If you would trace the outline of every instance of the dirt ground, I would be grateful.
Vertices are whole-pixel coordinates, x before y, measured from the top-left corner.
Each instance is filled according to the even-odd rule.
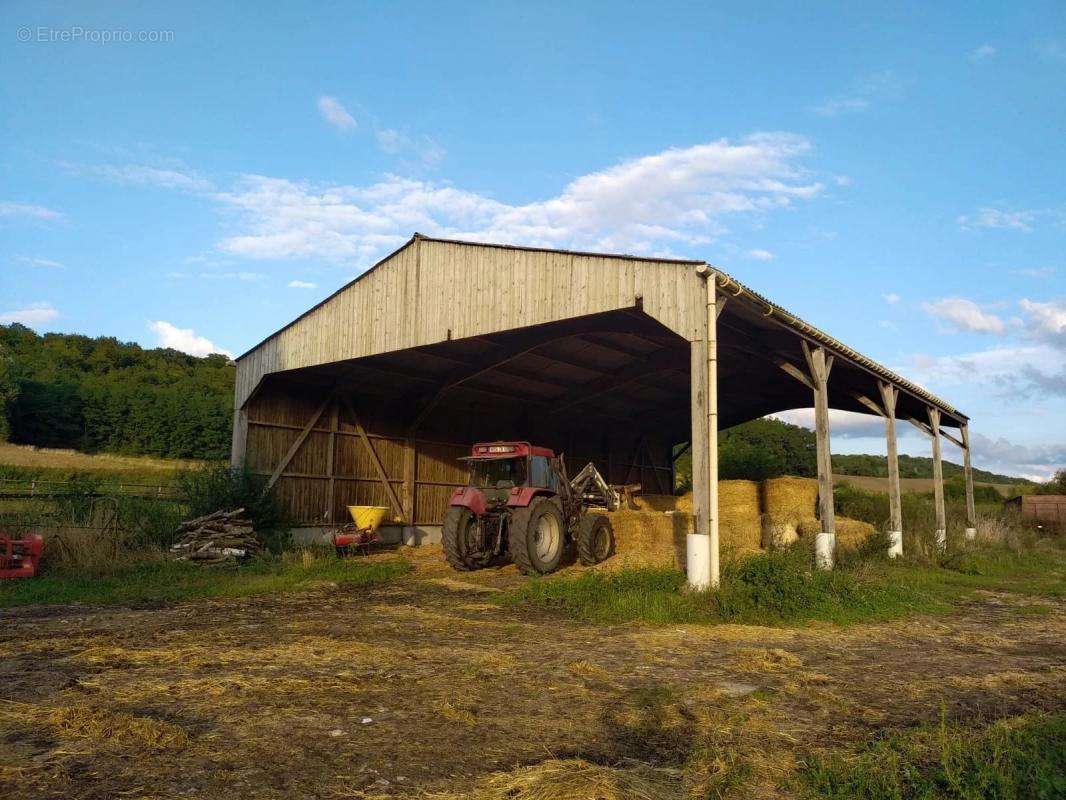
[[[322,798],[396,796],[460,797],[488,776],[553,764],[607,767],[618,781],[631,774],[650,776],[645,796],[682,796],[685,782],[744,776],[746,797],[781,797],[780,782],[809,749],[851,747],[883,727],[906,727],[947,713],[967,720],[1066,707],[1066,603],[984,594],[952,615],[846,628],[820,626],[786,629],[747,626],[605,627],[531,616],[492,603],[497,591],[522,580],[511,568],[463,576],[424,556],[412,576],[384,587],[355,589],[323,585],[301,594],[197,602],[162,608],[51,607],[0,611],[0,794],[7,798]],[[685,775],[695,762],[703,775]]]

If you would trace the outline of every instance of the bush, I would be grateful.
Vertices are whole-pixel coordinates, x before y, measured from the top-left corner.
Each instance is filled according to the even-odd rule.
[[[853,758],[834,754],[812,757],[802,771],[800,789],[807,798],[862,798],[871,800],[909,798],[928,800],[1000,798],[1004,800],[1039,800],[1066,797],[1066,715],[1047,716],[1038,715],[998,721],[984,728],[973,728],[941,721],[938,727],[924,727],[875,739]]]
[[[875,492],[844,484],[834,487],[834,507],[837,515],[867,522],[880,530],[886,527],[890,517],[889,498],[887,493]]]
[[[256,532],[267,548],[274,552],[279,552],[290,543],[288,522],[274,492],[267,490],[267,479],[243,467],[234,468],[224,464],[207,464],[200,468],[178,474],[177,483],[187,498],[189,518],[196,517],[222,510],[231,511],[242,508],[255,527]]]

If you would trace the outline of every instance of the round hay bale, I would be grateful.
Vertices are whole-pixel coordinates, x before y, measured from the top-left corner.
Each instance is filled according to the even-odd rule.
[[[875,527],[867,522],[838,516],[836,520],[836,540],[837,546],[851,549],[858,548],[870,536],[876,531]]]
[[[866,522],[841,516],[835,516],[835,523],[836,543],[838,547],[854,548],[859,546],[876,530],[874,526]],[[804,537],[811,537],[822,531],[822,526],[820,520],[813,518],[808,518],[801,521],[797,526],[798,533]]]
[[[761,487],[762,492],[763,522],[763,544],[767,547],[779,547],[788,545],[797,540],[800,534],[797,527],[801,521],[813,516],[818,498],[818,488],[817,481],[809,478],[786,477],[763,480]]]

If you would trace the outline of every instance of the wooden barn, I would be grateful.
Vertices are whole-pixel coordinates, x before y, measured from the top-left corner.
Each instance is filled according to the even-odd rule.
[[[675,445],[692,443],[696,533],[690,539],[690,579],[701,585],[717,578],[717,431],[783,409],[815,407],[821,482],[830,487],[828,408],[842,409],[884,417],[894,486],[892,531],[900,531],[894,421],[908,420],[929,434],[937,467],[943,438],[963,447],[972,523],[967,417],[943,401],[808,324],[704,262],[563,251],[436,239],[417,235],[379,263],[238,358],[232,460],[269,476],[294,519],[308,527],[345,519],[347,504],[389,505],[409,536],[431,534],[442,518],[452,490],[463,483],[466,470],[458,460],[474,441],[521,438],[563,452],[572,470],[592,460],[612,484],[640,483],[648,491],[671,491]],[[833,541],[832,491],[823,491],[820,501],[822,565],[831,564]],[[944,529],[941,483],[937,480],[941,525]]]

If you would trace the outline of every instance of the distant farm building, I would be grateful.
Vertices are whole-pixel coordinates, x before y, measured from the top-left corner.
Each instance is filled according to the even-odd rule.
[[[1066,495],[1025,495],[1009,499],[1004,503],[1009,507],[1017,508],[1020,512],[1023,519],[1039,524],[1062,527],[1066,531]]]
[[[878,415],[885,419],[892,487],[892,531],[900,531],[898,473],[895,468],[895,421],[907,419],[929,435],[933,449],[941,530],[944,526],[939,446],[944,438],[963,448],[969,486],[968,418],[954,407],[805,322],[705,262],[598,254],[433,239],[415,234],[409,243],[238,358],[232,459],[270,477],[291,516],[305,526],[344,521],[348,504],[388,505],[409,536],[430,535],[443,518],[452,490],[465,481],[464,456],[474,440],[525,439],[563,452],[572,470],[592,460],[611,484],[639,483],[648,491],[672,491],[675,445],[692,443],[695,535],[688,543],[703,583],[716,580],[718,430],[782,410],[815,406],[824,533],[819,538],[825,567],[831,563],[833,540],[828,408]]]

